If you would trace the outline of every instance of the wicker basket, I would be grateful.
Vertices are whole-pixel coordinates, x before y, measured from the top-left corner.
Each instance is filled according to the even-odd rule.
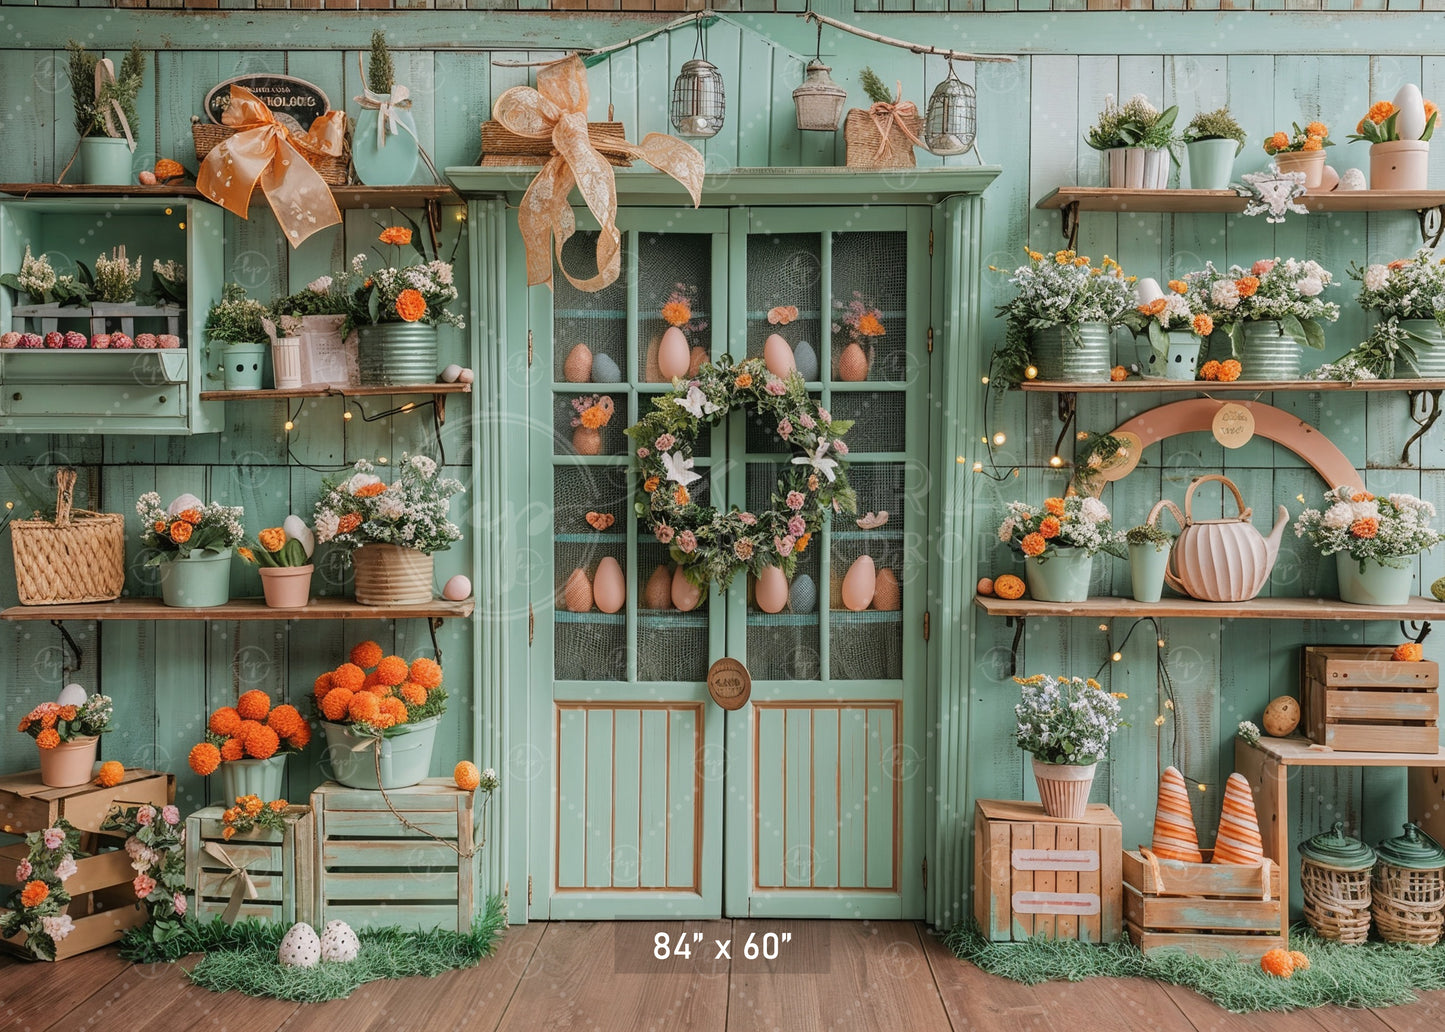
[[[351,136],[349,127],[344,137],[343,152],[338,156],[329,155],[310,150],[304,146],[293,136],[290,140],[329,186],[343,186],[348,183],[351,158]],[[194,119],[192,123],[193,140],[198,161],[203,161],[212,149],[239,131],[234,127]]]
[[[1439,869],[1415,870],[1381,862],[1375,866],[1372,911],[1377,929],[1384,941],[1434,945],[1440,937],[1445,918],[1441,912],[1445,904],[1445,872]]]
[[[508,130],[498,121],[488,120],[481,124],[481,166],[542,166],[555,151],[538,152],[538,141],[521,137]],[[616,145],[627,143],[623,123],[612,121],[588,122],[588,135],[593,147],[601,153],[612,166],[630,167],[632,163],[627,154],[619,150]]]
[[[1304,903],[1304,913],[1308,923],[1321,937],[1349,944],[1363,943],[1367,939],[1371,921],[1370,907],[1372,902],[1371,869],[1346,870],[1329,866],[1303,857],[1300,877]]]
[[[898,114],[894,116],[897,124],[892,127],[881,153],[879,148],[883,138],[869,109],[855,108],[849,110],[845,122],[846,166],[850,168],[873,169],[900,168],[914,168],[916,164],[913,141],[900,129],[903,124],[917,137],[922,138],[925,119],[914,110],[912,114]]]
[[[35,605],[107,601],[119,598],[125,580],[123,516],[71,509],[76,475],[74,469],[64,468],[57,473],[58,495],[55,522],[40,519],[12,521],[11,534],[19,600],[23,605]]]

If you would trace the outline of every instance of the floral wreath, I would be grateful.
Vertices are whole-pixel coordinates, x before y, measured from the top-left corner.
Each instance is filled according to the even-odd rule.
[[[695,378],[674,381],[674,391],[653,399],[654,410],[624,432],[635,442],[642,488],[634,510],[692,582],[704,587],[714,579],[723,590],[743,567],[756,574],[770,566],[778,566],[789,576],[831,507],[834,512],[855,512],[857,499],[847,479],[847,445],[841,438],[853,426],[852,420],[835,420],[806,392],[802,378],[795,373],[784,379],[771,374],[761,358],[749,359],[735,365],[729,356],[703,366]],[[702,431],[722,421],[737,407],[752,409],[795,453],[779,478],[767,511],[756,513],[734,509],[724,511],[694,502],[688,487],[703,477],[694,471],[693,444]]]

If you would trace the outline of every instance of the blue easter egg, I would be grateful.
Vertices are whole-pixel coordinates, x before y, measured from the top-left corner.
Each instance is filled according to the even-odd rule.
[[[801,341],[796,347],[794,353],[795,364],[798,372],[805,381],[814,382],[818,380],[820,367],[817,355],[812,346],[807,341]]]
[[[818,600],[818,592],[816,584],[809,574],[804,573],[796,576],[792,583],[790,593],[790,608],[793,613],[810,613],[815,610]]]
[[[615,361],[605,354],[598,353],[594,356],[592,368],[592,381],[602,383],[613,383],[622,381],[622,375]]]

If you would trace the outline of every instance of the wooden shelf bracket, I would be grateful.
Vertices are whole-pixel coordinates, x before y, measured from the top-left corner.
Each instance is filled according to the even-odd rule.
[[[1413,445],[1427,434],[1441,416],[1441,389],[1423,390],[1415,390],[1407,391],[1410,404],[1410,418],[1418,427],[1417,431],[1406,441],[1401,453],[1401,463],[1410,466],[1410,450]]]
[[[1080,201],[1074,200],[1065,204],[1060,208],[1062,233],[1068,249],[1073,251],[1076,247],[1079,224]]]
[[[1445,235],[1445,203],[1433,207],[1421,208],[1416,211],[1420,230],[1422,243],[1431,248],[1438,246]]]

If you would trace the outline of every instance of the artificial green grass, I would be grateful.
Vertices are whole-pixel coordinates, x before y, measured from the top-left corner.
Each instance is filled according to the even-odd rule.
[[[449,970],[473,966],[494,952],[505,918],[500,898],[493,896],[469,933],[436,930],[423,932],[393,928],[358,931],[362,951],[354,962],[319,964],[309,969],[281,966],[276,953],[289,926],[245,920],[229,926],[217,919],[205,924],[188,924],[182,934],[166,944],[173,959],[192,952],[206,955],[187,975],[193,983],[216,992],[237,991],[248,995],[302,1002],[319,1002],[343,998],[366,982],[415,976],[433,976]]]
[[[1290,948],[1308,954],[1312,967],[1286,980],[1265,974],[1256,963],[1199,957],[1172,950],[1146,956],[1128,942],[1098,945],[1071,940],[1032,939],[1021,943],[990,943],[971,920],[947,933],[942,941],[955,955],[992,974],[1030,985],[1052,980],[1080,981],[1092,977],[1145,977],[1190,988],[1231,1012],[1282,1011],[1333,1004],[1354,1007],[1382,1007],[1415,1001],[1417,991],[1445,988],[1445,948],[1376,942],[1350,946],[1321,939],[1303,925],[1291,929]]]

